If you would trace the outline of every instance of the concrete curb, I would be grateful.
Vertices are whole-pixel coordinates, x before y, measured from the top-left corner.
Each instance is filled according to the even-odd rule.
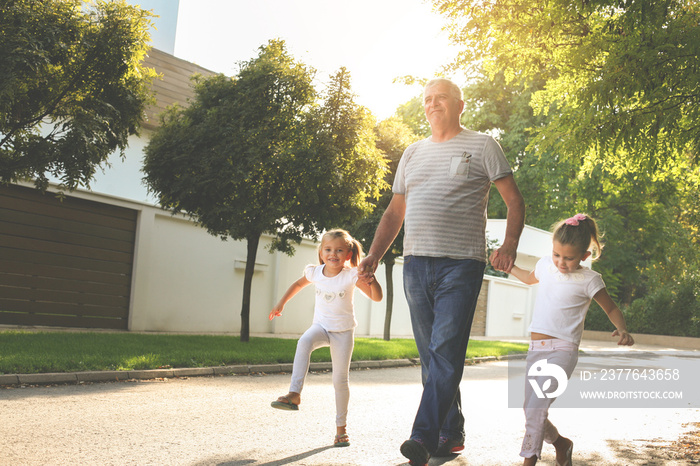
[[[51,384],[72,384],[134,380],[146,380],[209,376],[291,373],[293,364],[285,363],[283,364],[257,365],[238,365],[196,368],[181,368],[123,371],[102,371],[57,373],[17,374],[0,375],[0,386],[46,385]],[[351,362],[351,370],[361,370],[416,366],[420,364],[419,359],[396,359],[392,360],[358,361]],[[504,356],[481,357],[466,359],[464,365],[470,365],[500,360],[519,359],[525,358],[526,354],[512,354]],[[331,362],[317,362],[310,365],[310,371],[327,371],[332,369]]]

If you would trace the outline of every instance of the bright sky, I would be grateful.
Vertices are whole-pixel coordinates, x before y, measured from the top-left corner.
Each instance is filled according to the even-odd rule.
[[[238,72],[237,63],[250,60],[258,55],[258,48],[274,38],[285,40],[288,51],[296,59],[317,70],[317,90],[343,65],[351,72],[353,90],[357,96],[357,103],[367,106],[380,120],[391,116],[397,107],[423,91],[419,85],[409,86],[393,82],[395,78],[408,75],[429,79],[456,55],[456,49],[450,46],[447,33],[441,30],[443,22],[440,16],[432,12],[430,4],[421,0],[180,0],[175,55],[211,70],[231,76]]]

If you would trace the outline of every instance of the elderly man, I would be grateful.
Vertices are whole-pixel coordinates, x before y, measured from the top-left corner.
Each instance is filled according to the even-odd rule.
[[[379,224],[367,256],[360,265],[360,274],[373,275],[380,260],[405,222],[404,253],[404,287],[410,311],[414,335],[422,363],[423,392],[410,439],[401,444],[401,452],[414,465],[426,464],[431,456],[445,456],[464,449],[464,427],[459,386],[462,377],[468,340],[486,261],[486,212],[490,186],[493,182],[508,207],[506,237],[500,248],[492,254],[491,261],[496,269],[510,271],[515,261],[517,247],[524,223],[524,202],[501,147],[492,137],[462,128],[459,118],[464,108],[461,89],[448,79],[433,79],[424,89],[424,110],[432,131],[432,136],[407,147],[399,164],[393,187],[393,197]]]

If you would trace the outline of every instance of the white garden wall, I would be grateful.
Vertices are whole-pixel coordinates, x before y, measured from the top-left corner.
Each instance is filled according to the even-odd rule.
[[[113,196],[84,191],[74,191],[68,195],[133,209],[138,212],[131,294],[129,330],[149,332],[219,333],[240,333],[240,316],[247,245],[242,241],[222,241],[182,215],[176,215],[152,205]],[[292,283],[300,277],[305,265],[318,262],[315,241],[305,240],[296,247],[296,253],[291,257],[278,252],[270,254],[267,249],[272,238],[263,236],[258,252],[251,299],[250,334],[300,335],[309,325],[313,315],[314,294],[311,287],[302,291],[288,304],[283,317],[268,321],[269,311]],[[487,276],[488,290],[486,336],[526,337],[536,290],[513,280]],[[355,305],[358,324],[356,335],[378,337],[383,336],[386,302],[374,303],[356,290]],[[412,333],[402,280],[402,261],[398,260],[393,270],[394,284],[394,305],[391,329],[391,337],[410,337]],[[529,267],[535,255],[527,236],[541,232],[535,229],[526,230],[524,250],[529,251],[519,256],[519,264]],[[382,264],[377,272],[377,278],[386,290],[385,268]],[[541,254],[547,254],[551,248],[551,238],[546,249]]]
[[[189,220],[152,207],[141,205],[140,210],[132,291],[130,329],[134,331],[217,333],[236,333],[240,331],[242,293],[247,244],[241,241],[224,241],[212,236]],[[303,290],[287,306],[283,317],[268,321],[269,311],[291,284],[300,277],[306,264],[318,263],[316,250],[317,244],[307,239],[297,246],[295,255],[291,257],[278,252],[270,254],[266,248],[271,238],[263,237],[259,248],[251,298],[250,327],[252,333],[300,334],[309,326],[313,313],[314,294],[311,287]],[[355,300],[359,335],[382,335],[384,323],[385,302],[373,303],[357,290]],[[393,334],[397,336],[411,336],[410,323],[401,285],[401,263],[395,266],[395,293]],[[384,283],[384,266],[377,272],[380,279]]]

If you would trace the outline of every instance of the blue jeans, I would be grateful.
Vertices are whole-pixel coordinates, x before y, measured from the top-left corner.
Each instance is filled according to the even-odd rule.
[[[464,418],[461,411],[461,398],[459,388],[463,373],[467,346],[477,300],[482,284],[485,265],[482,261],[414,256],[406,256],[404,263],[404,287],[410,311],[414,336],[420,356],[422,367],[423,394],[413,426],[411,439],[420,439],[431,454],[436,450],[440,435],[453,439],[464,438]]]

